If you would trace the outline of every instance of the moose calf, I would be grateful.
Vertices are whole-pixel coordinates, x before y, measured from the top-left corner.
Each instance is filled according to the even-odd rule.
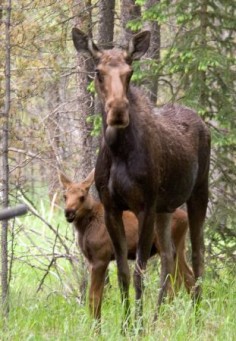
[[[89,194],[89,190],[94,180],[94,169],[83,182],[77,183],[71,181],[62,173],[59,174],[60,182],[64,190],[65,210],[65,216],[68,222],[73,223],[78,235],[78,242],[81,249],[89,264],[90,274],[91,278],[89,294],[89,304],[91,313],[96,319],[101,320],[101,307],[105,276],[110,261],[115,259],[115,256],[112,242],[106,228],[104,220],[104,210],[103,206],[100,202],[96,202],[93,197]],[[190,291],[194,283],[194,279],[192,271],[186,261],[185,254],[185,239],[188,228],[187,214],[181,209],[177,209],[173,215],[171,230],[172,239],[176,253],[176,279],[175,284],[178,288],[183,281],[188,292]],[[135,260],[138,240],[138,223],[134,214],[129,211],[124,211],[123,218],[128,250],[128,259]],[[159,253],[159,246],[158,237],[155,233],[150,256]]]

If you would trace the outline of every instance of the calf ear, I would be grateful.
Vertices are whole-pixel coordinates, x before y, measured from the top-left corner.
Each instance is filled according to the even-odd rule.
[[[89,174],[86,178],[82,183],[85,187],[85,190],[89,191],[90,188],[94,181],[95,169],[95,167]]]
[[[58,171],[59,183],[60,181],[61,186],[65,189],[69,187],[71,185],[72,181],[70,179],[69,180],[67,176],[60,171]]]
[[[146,52],[149,47],[150,43],[150,37],[151,35],[149,31],[144,31],[135,35],[130,41],[128,47],[128,54],[132,59],[133,60],[137,60],[141,58]]]
[[[95,58],[97,59],[98,58],[101,56],[101,52],[91,38],[90,38],[83,32],[77,28],[74,27],[72,30],[72,37],[74,45],[77,51],[79,52],[83,51],[88,52]]]

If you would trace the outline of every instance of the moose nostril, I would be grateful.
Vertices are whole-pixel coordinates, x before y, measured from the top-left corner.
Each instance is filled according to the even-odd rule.
[[[123,118],[123,114],[124,115],[122,110],[120,109],[116,109],[118,110],[115,110],[113,114],[117,120],[121,120]]]

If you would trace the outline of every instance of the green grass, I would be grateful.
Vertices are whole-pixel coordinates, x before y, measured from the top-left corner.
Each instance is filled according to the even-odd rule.
[[[137,340],[137,330],[133,330],[125,337],[120,336],[121,312],[119,292],[116,282],[114,265],[111,270],[112,287],[106,289],[102,314],[102,336],[98,337],[95,332],[94,324],[89,315],[87,306],[79,305],[73,297],[63,297],[55,280],[55,291],[47,288],[37,294],[35,290],[38,279],[33,271],[20,269],[17,277],[12,282],[10,297],[10,310],[9,317],[4,328],[1,320],[0,339],[12,341],[25,340],[93,340],[94,338],[102,340]],[[197,324],[191,301],[187,294],[182,290],[172,303],[163,305],[158,321],[153,325],[153,317],[156,309],[157,289],[157,281],[150,279],[147,284],[147,288],[145,293],[144,318],[145,331],[140,340],[193,340],[206,341],[213,340],[232,341],[236,339],[236,320],[235,316],[236,296],[236,282],[233,272],[223,271],[216,283],[209,273],[205,278],[204,285],[204,297],[200,307],[200,314]],[[132,303],[132,315],[134,312],[133,289],[131,289]]]
[[[117,283],[115,263],[110,266],[110,272],[111,288],[106,288],[104,298],[102,313],[102,336],[97,336],[94,321],[90,318],[87,305],[79,304],[76,299],[75,294],[77,290],[73,275],[73,271],[67,259],[58,259],[57,267],[52,267],[40,291],[36,292],[50,259],[37,256],[38,250],[32,249],[31,242],[23,232],[22,225],[29,233],[35,244],[43,248],[44,252],[51,252],[54,236],[40,221],[31,216],[27,216],[18,222],[19,228],[14,240],[14,253],[15,259],[13,263],[10,293],[10,312],[7,321],[0,320],[0,341],[9,341],[39,341],[48,340],[52,341],[81,340],[121,340],[200,341],[231,341],[236,340],[236,268],[221,268],[216,279],[210,265],[206,266],[206,273],[203,285],[204,287],[203,298],[199,309],[200,313],[197,322],[190,297],[182,290],[172,302],[163,305],[157,323],[152,323],[156,308],[159,278],[158,271],[155,266],[155,258],[151,262],[146,278],[146,288],[144,298],[144,332],[142,336],[137,336],[137,329],[133,328],[126,336],[121,336],[121,308],[119,291]],[[72,253],[75,247],[71,242],[71,233],[61,214],[57,214],[56,227],[64,237]],[[131,284],[130,295],[131,299],[132,321],[134,320],[134,290]],[[53,252],[64,252],[60,245],[56,244]],[[68,284],[73,282],[74,290],[67,290]],[[32,230],[38,232],[36,235]]]

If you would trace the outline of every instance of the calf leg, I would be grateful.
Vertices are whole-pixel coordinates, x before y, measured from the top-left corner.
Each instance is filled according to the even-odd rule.
[[[203,274],[204,264],[204,249],[203,228],[203,224],[205,219],[207,207],[208,199],[208,186],[207,181],[204,185],[196,189],[195,189],[187,203],[189,222],[190,232],[190,236],[192,248],[192,260],[193,270],[195,278],[195,281],[197,281],[201,278]],[[198,281],[195,286],[194,291],[194,301],[200,300],[201,296],[201,285]]]
[[[104,286],[105,276],[108,264],[104,263],[100,264],[96,264],[91,267],[91,281],[89,293],[89,306],[91,315],[100,322],[101,320],[101,310],[102,298]]]
[[[185,243],[186,231],[185,231],[183,236],[179,240],[178,244],[175,245],[176,249],[176,272],[177,270],[176,286],[177,290],[181,285],[184,281],[185,288],[189,294],[191,290],[194,285],[194,278],[193,273],[187,262],[185,254]]]
[[[161,267],[161,271],[160,290],[158,298],[158,309],[165,298],[170,285],[170,276],[173,275],[174,269],[174,255],[172,243],[171,238],[171,214],[167,213],[163,214],[157,214],[157,219],[156,226],[160,247]],[[155,319],[158,316],[156,315]]]
[[[114,247],[115,257],[117,262],[118,272],[118,277],[119,285],[121,293],[122,301],[125,311],[125,322],[129,319],[130,315],[129,294],[130,275],[127,257],[128,255],[127,249],[127,245],[122,217],[122,212],[113,210],[105,210],[105,222]]]

